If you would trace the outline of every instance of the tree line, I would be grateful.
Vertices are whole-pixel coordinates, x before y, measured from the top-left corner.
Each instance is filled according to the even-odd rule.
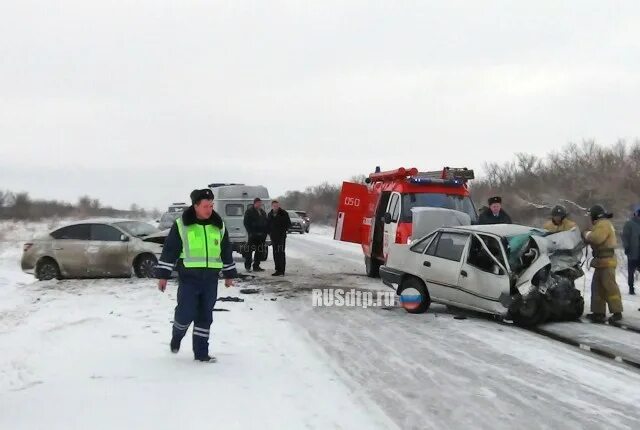
[[[133,204],[129,210],[121,210],[102,205],[99,199],[88,196],[81,196],[75,204],[56,200],[34,199],[26,192],[16,192],[0,190],[0,219],[35,220],[50,218],[83,218],[95,216],[108,217],[144,218],[149,217],[157,218],[159,214],[157,210],[148,211]]]
[[[543,157],[521,153],[515,155],[514,160],[504,163],[485,163],[483,177],[472,182],[471,189],[472,195],[477,205],[485,205],[488,197],[499,194],[503,199],[503,205],[517,223],[531,225],[538,225],[548,216],[551,208],[556,204],[562,204],[567,208],[573,218],[583,227],[587,224],[586,210],[594,204],[602,204],[608,211],[613,213],[616,224],[620,225],[631,213],[634,206],[640,203],[640,139],[630,143],[621,140],[610,146],[599,145],[591,140],[578,143],[572,143]]]
[[[503,205],[516,223],[541,226],[555,204],[563,204],[583,229],[587,224],[586,209],[595,204],[602,204],[609,211],[614,213],[614,220],[618,227],[630,215],[632,206],[640,203],[640,139],[629,143],[622,140],[608,146],[597,144],[593,139],[579,143],[571,143],[558,150],[542,156],[523,153],[517,153],[511,161],[503,163],[485,162],[478,178],[470,182],[471,194],[477,208],[485,207],[487,198],[497,195],[503,197]],[[341,185],[325,183],[299,191],[289,191],[279,198],[284,208],[306,210],[315,222],[332,225],[335,221],[337,206]],[[364,182],[365,174],[349,179],[356,182]],[[419,166],[426,169],[434,166]]]

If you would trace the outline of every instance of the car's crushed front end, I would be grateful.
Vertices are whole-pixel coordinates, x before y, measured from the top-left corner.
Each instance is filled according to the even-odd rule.
[[[584,308],[584,300],[580,292],[575,287],[575,280],[584,275],[581,266],[584,245],[578,228],[569,231],[551,234],[547,234],[540,230],[533,230],[529,233],[508,237],[508,254],[511,271],[511,296],[502,303],[508,310],[508,316],[522,326],[533,326],[549,321],[576,320],[582,315]]]

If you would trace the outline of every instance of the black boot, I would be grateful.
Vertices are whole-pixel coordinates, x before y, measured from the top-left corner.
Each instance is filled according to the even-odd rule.
[[[266,270],[264,269],[263,269],[259,266],[254,266],[253,269],[254,272],[262,272]]]
[[[244,265],[245,269],[247,272],[251,272],[251,263],[247,262],[245,262]]]
[[[175,354],[179,352],[180,346],[180,340],[178,339],[172,338],[170,344],[170,348],[171,352]]]
[[[273,273],[272,276],[284,276],[284,273],[279,271],[277,271]]]
[[[590,320],[591,322],[596,323],[604,323],[605,321],[605,315],[600,313],[593,313],[586,315],[586,318]]]
[[[196,361],[208,363],[216,363],[217,361],[216,357],[215,357],[207,355],[205,356],[199,357],[195,357],[194,360]]]
[[[614,323],[620,321],[622,318],[622,314],[618,312],[611,315],[608,320],[610,323]]]
[[[629,295],[635,295],[635,290],[634,286],[630,286],[629,289]]]

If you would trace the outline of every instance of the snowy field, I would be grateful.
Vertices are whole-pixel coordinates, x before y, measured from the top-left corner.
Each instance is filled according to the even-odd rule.
[[[426,315],[408,315],[402,309],[312,308],[310,288],[324,287],[387,290],[380,282],[363,276],[363,260],[359,246],[331,241],[331,229],[312,227],[312,234],[289,236],[287,278],[271,278],[272,260],[265,263],[266,272],[239,285],[262,289],[259,295],[242,295],[237,288],[220,288],[219,296],[240,296],[245,303],[218,302],[216,308],[229,310],[214,313],[211,350],[220,360],[215,365],[193,363],[187,336],[177,357],[168,352],[170,322],[175,301],[175,283],[166,295],[158,292],[153,281],[133,279],[115,280],[35,282],[19,270],[22,241],[50,228],[51,224],[0,224],[0,429],[93,429],[138,428],[171,429],[207,425],[218,428],[366,429],[381,428],[424,429],[636,429],[640,420],[640,373],[636,370],[518,328],[501,325],[482,318],[455,319],[446,309],[435,305]],[[640,348],[640,335],[600,326],[593,336]],[[638,302],[624,294],[626,311],[638,315]],[[626,292],[626,280],[620,276],[621,291]]]
[[[313,345],[309,344],[269,296],[244,294],[245,303],[221,302],[216,306],[230,311],[214,313],[212,351],[220,361],[212,365],[193,362],[189,336],[184,340],[182,350],[176,357],[169,353],[168,348],[176,285],[170,285],[169,294],[158,293],[152,280],[115,280],[34,282],[32,277],[21,274],[18,265],[22,241],[29,238],[34,231],[47,230],[47,225],[5,226],[0,253],[0,429],[103,429],[130,428],[177,429],[208,425],[228,429],[266,428],[319,429],[389,428],[394,426],[370,400],[349,388]],[[239,296],[238,288],[222,289],[221,295]]]

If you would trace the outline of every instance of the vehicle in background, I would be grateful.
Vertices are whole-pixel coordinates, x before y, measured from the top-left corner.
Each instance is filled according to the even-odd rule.
[[[287,210],[291,221],[291,225],[287,232],[297,232],[301,234],[305,234],[305,222],[301,216],[296,211],[292,210]]]
[[[477,212],[471,199],[467,182],[474,178],[474,171],[466,168],[446,168],[436,171],[419,172],[417,168],[401,168],[390,171],[382,171],[378,168],[366,178],[366,184],[343,182],[338,206],[334,237],[337,240],[361,244],[364,255],[366,272],[369,277],[379,277],[379,266],[386,262],[390,244],[406,244],[412,237],[412,209],[420,207],[435,207],[456,210],[468,214],[473,225],[477,222]]]
[[[259,185],[255,186],[241,184],[213,183],[208,186],[213,191],[214,197],[214,209],[222,218],[225,224],[234,251],[242,253],[246,246],[248,239],[247,231],[244,226],[244,215],[247,209],[251,207],[255,198],[261,198],[266,211],[271,206],[271,200],[267,188]],[[270,245],[270,241],[267,237],[267,245]]]
[[[161,252],[164,239],[157,228],[144,222],[121,219],[102,218],[79,221],[57,229],[46,235],[35,239],[24,244],[21,266],[23,271],[34,274],[37,279],[42,280],[73,278],[128,277],[134,274],[139,277],[153,277],[155,268]]]
[[[183,215],[183,211],[174,211],[172,212],[165,212],[162,216],[158,221],[158,229],[162,231],[162,230],[166,230],[171,228],[176,219]]]
[[[311,223],[311,219],[310,218],[307,214],[307,212],[303,211],[296,210],[295,212],[296,212],[304,222],[304,226],[306,234],[307,233],[309,233]]]
[[[173,204],[169,206],[167,212],[171,213],[176,212],[182,212],[188,208],[190,206],[186,203],[173,203]]]
[[[392,244],[386,264],[379,269],[383,283],[395,289],[405,309],[411,313],[425,312],[432,302],[488,313],[512,320],[521,326],[532,326],[549,321],[578,320],[584,311],[584,299],[575,287],[574,281],[585,274],[581,269],[581,260],[584,246],[578,229],[553,234],[531,227],[516,225],[477,225],[473,226],[441,227],[411,244]]]

